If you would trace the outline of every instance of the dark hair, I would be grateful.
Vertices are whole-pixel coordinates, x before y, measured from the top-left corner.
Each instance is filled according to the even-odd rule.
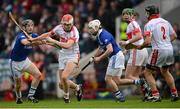
[[[146,7],[145,10],[145,11],[149,13],[149,15],[155,14],[159,14],[159,8],[157,6],[153,5],[150,5]]]
[[[31,23],[35,24],[34,23],[31,19],[25,19],[27,20],[23,20],[21,24],[22,26],[26,26],[27,24]]]

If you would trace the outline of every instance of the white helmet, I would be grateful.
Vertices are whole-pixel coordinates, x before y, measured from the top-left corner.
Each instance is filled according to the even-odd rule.
[[[69,14],[66,14],[62,17],[61,22],[61,23],[63,27],[64,31],[69,32],[70,32],[73,26],[73,16]]]
[[[97,20],[93,20],[89,22],[88,27],[88,31],[90,35],[91,35],[93,39],[96,39],[98,32],[101,27],[101,22],[100,21],[96,19]]]
[[[95,30],[96,32],[101,26],[101,22],[100,21],[96,19],[97,20],[93,20],[89,22],[88,27],[89,28],[91,28]]]
[[[61,21],[62,24],[66,23],[67,24],[72,24],[73,26],[73,16],[69,14],[65,14],[62,18]]]

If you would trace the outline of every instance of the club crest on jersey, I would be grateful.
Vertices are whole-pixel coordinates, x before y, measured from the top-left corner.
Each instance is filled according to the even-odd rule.
[[[105,39],[105,45],[108,41],[108,39]]]

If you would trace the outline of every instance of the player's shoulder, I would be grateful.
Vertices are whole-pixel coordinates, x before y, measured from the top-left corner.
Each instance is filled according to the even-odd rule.
[[[73,26],[71,31],[74,32],[78,32],[78,30],[76,26]]]
[[[147,26],[153,25],[151,24],[155,22],[151,20],[147,22],[144,26],[145,27],[149,27]]]
[[[17,38],[18,39],[26,38],[25,34],[23,32],[19,32],[19,34],[18,32],[16,36]]]
[[[104,39],[111,38],[113,37],[111,33],[104,29],[103,28],[99,34],[100,38]]]
[[[38,36],[38,34],[36,33],[32,33],[32,36],[33,38]]]
[[[132,20],[129,24],[130,25],[137,25],[138,24],[136,20]]]
[[[54,30],[63,30],[63,28],[61,24],[57,25],[54,27]]]

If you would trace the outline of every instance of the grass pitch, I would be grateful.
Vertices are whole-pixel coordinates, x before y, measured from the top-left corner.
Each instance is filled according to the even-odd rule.
[[[23,104],[17,104],[14,102],[6,102],[0,101],[0,108],[180,108],[180,101],[174,102],[169,101],[171,100],[164,100],[164,99],[160,102],[143,102],[138,98],[128,99],[127,97],[126,102],[120,103],[122,102],[116,102],[112,100],[83,100],[80,102],[76,101],[76,99],[72,99],[70,104],[65,104],[63,100],[59,99],[57,99],[41,100],[39,103],[35,104],[32,103],[27,101],[24,101]]]

